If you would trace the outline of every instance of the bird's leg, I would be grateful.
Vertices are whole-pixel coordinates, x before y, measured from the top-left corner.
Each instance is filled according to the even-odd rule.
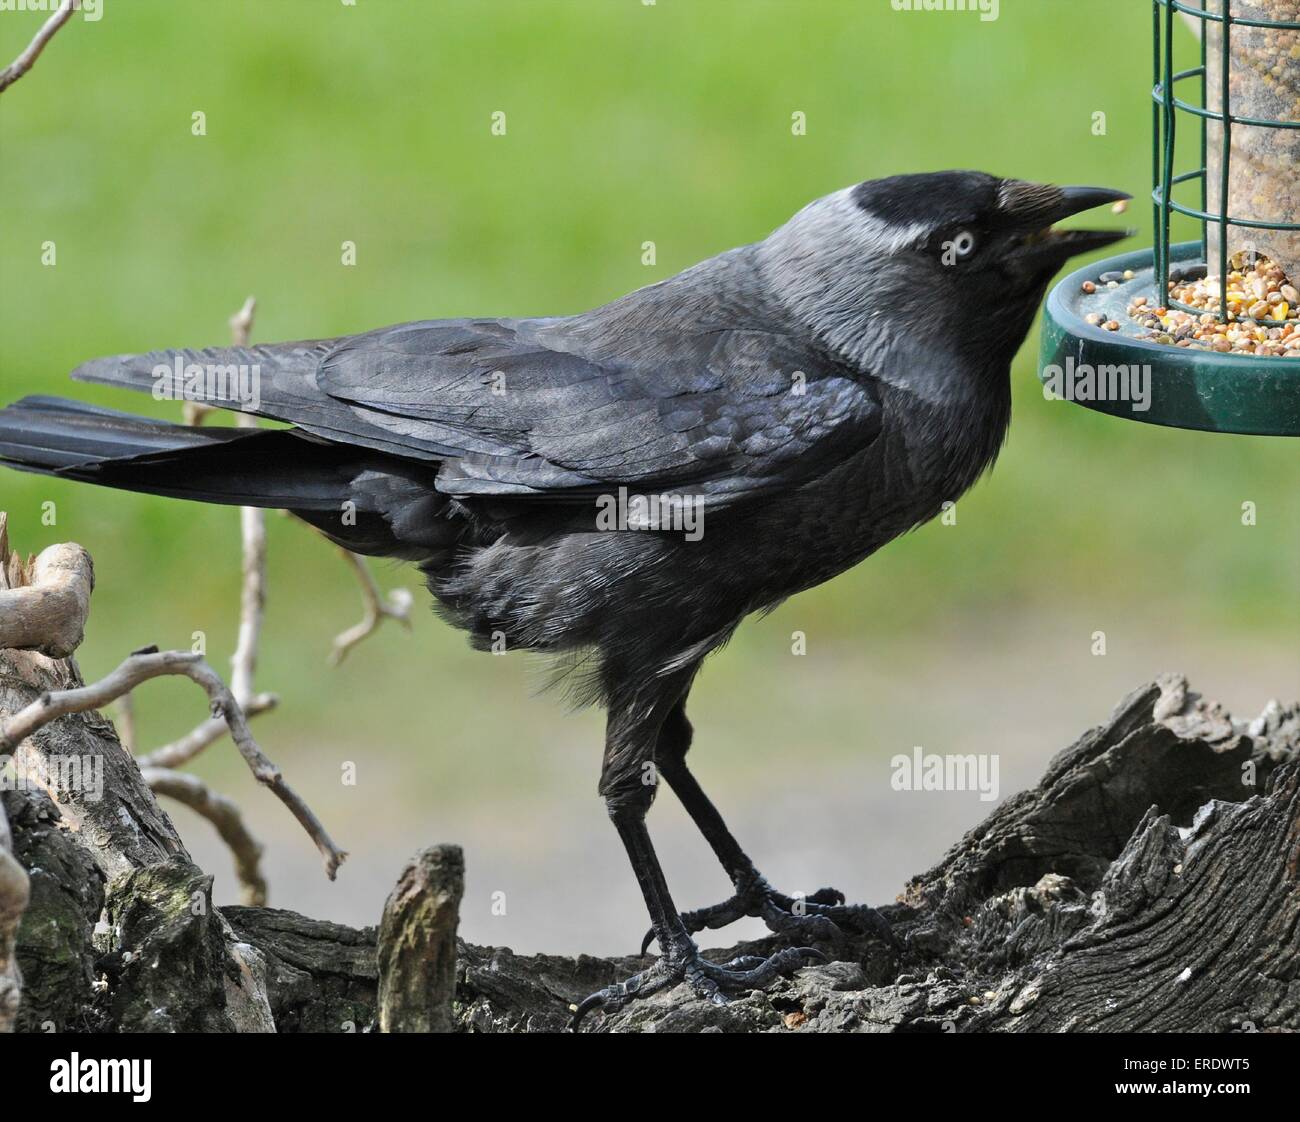
[[[772,889],[734,838],[723,819],[686,765],[685,757],[693,736],[682,698],[663,721],[656,750],[657,767],[716,854],[735,887],[735,895],[719,904],[683,914],[683,925],[688,932],[720,928],[745,916],[761,917],[772,932],[792,936],[801,941],[826,941],[836,945],[843,944],[845,928],[864,934],[874,934],[895,946],[899,944],[884,917],[866,905],[846,905],[844,895],[834,888],[823,888],[811,894],[792,898]],[[659,934],[652,926],[643,943],[642,953]]]
[[[644,997],[681,982],[689,984],[696,994],[716,1004],[726,1003],[726,993],[759,988],[810,961],[824,961],[824,955],[809,947],[788,947],[767,958],[744,956],[719,965],[703,959],[675,907],[645,824],[646,814],[653,800],[657,781],[653,753],[663,710],[656,705],[647,706],[635,702],[610,711],[605,758],[600,789],[641,888],[661,955],[651,967],[620,983],[610,985],[584,999],[575,1010],[570,1027],[576,1032],[583,1017],[595,1008],[613,1012],[634,999]]]

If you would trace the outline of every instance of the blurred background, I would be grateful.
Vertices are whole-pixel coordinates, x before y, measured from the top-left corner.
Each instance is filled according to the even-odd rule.
[[[1134,248],[1150,244],[1150,13],[1132,0],[1003,0],[994,22],[972,13],[895,12],[889,0],[276,0],[105,0],[101,20],[72,19],[0,110],[0,399],[51,392],[175,418],[178,406],[65,381],[74,365],[96,355],[227,342],[227,318],[250,292],[260,300],[254,341],[334,336],[419,317],[566,314],[596,305],[768,232],[810,199],[867,177],[954,167],[1133,191]],[[843,576],[746,625],[696,684],[694,768],[764,873],[787,892],[833,884],[860,901],[885,903],[993,807],[973,792],[893,792],[889,757],[912,751],[997,754],[1002,798],[1036,782],[1050,757],[1155,674],[1175,668],[1242,717],[1300,693],[1300,444],[1160,429],[1045,400],[1035,377],[1036,333],[1017,358],[1012,434],[995,470],[959,502],[956,525],[930,524]],[[642,903],[596,791],[602,723],[595,711],[570,715],[526,657],[476,655],[431,613],[414,571],[379,564],[380,584],[416,591],[413,634],[388,626],[335,669],[325,665],[332,636],[360,617],[357,583],[335,551],[301,524],[271,514],[269,600],[257,685],[282,699],[253,731],[353,857],[329,885],[310,844],[273,796],[256,788],[228,741],[210,748],[193,769],[239,802],[266,849],[273,904],[350,923],[374,923],[402,864],[422,844],[455,840],[467,850],[464,936],[525,951],[631,952],[646,924]],[[238,511],[105,491],[0,471],[0,502],[19,550],[75,539],[94,553],[98,582],[80,667],[90,680],[143,644],[185,648],[203,630],[213,666],[225,673],[236,635],[239,575]],[[687,909],[722,899],[730,885],[667,792],[650,818],[678,904]],[[143,747],[181,735],[205,713],[192,684],[163,679],[136,694]],[[178,827],[224,903],[237,897],[229,859],[206,823],[177,809]],[[0,58],[14,58],[44,19],[43,12],[0,12]],[[356,243],[356,266],[340,264],[342,242]],[[792,113],[806,113],[807,135],[792,135]],[[42,243],[56,243],[57,265],[42,265]]]

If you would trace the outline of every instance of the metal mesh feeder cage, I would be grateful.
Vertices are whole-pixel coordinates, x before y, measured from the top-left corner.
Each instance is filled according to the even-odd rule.
[[[1067,276],[1049,295],[1044,320],[1039,378],[1054,389],[1082,384],[1087,391],[1061,395],[1114,416],[1181,428],[1265,435],[1300,435],[1300,131],[1300,0],[1153,0],[1153,176],[1155,247],[1091,264]],[[1200,34],[1200,65],[1175,70],[1174,43],[1179,19]],[[1192,128],[1200,148],[1200,167],[1182,173],[1175,168],[1179,128]],[[1174,213],[1200,221],[1201,240],[1173,244],[1169,233]]]

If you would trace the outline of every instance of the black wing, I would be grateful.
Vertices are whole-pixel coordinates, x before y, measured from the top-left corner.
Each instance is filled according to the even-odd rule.
[[[323,358],[315,381],[331,400],[348,405],[367,428],[383,430],[387,440],[444,448],[450,452],[439,475],[438,489],[461,495],[547,495],[561,499],[620,484],[636,490],[664,489],[734,498],[812,476],[870,442],[879,430],[880,408],[872,385],[785,336],[736,329],[672,340],[671,353],[656,339],[644,353],[592,359],[555,347],[566,341],[562,322],[437,321],[399,326],[347,340]]]
[[[662,319],[650,329],[593,330],[589,317],[544,320],[444,320],[398,325],[339,340],[148,354],[94,360],[73,373],[79,379],[152,390],[156,368],[190,364],[258,366],[256,412],[333,441],[370,448],[408,459],[441,462],[436,487],[455,496],[534,496],[571,501],[610,487],[710,495],[725,503],[815,477],[872,441],[880,430],[881,410],[874,382],[788,334],[747,325],[725,328],[697,320],[694,330],[671,330],[673,319]],[[233,407],[240,404],[217,388],[209,403]]]

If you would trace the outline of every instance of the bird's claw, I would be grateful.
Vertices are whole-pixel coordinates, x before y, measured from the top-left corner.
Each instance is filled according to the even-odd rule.
[[[740,956],[725,963],[713,963],[703,959],[693,943],[688,943],[688,949],[662,955],[651,967],[622,982],[612,984],[588,996],[574,1008],[568,1031],[577,1032],[586,1014],[596,1009],[611,1013],[623,1008],[635,999],[645,997],[681,982],[689,984],[696,995],[716,1005],[727,1004],[727,993],[759,989],[777,978],[802,967],[808,960],[822,964],[828,960],[823,953],[811,947],[787,947],[766,958],[758,956]]]
[[[777,891],[760,877],[749,884],[740,887],[735,895],[719,904],[681,914],[682,921],[688,933],[722,928],[739,919],[750,916],[762,919],[770,930],[777,934],[794,936],[801,940],[828,943],[839,948],[845,941],[845,929],[867,936],[874,935],[896,949],[902,947],[886,920],[876,910],[865,905],[847,905],[843,893],[833,888],[823,888],[805,896],[789,897]],[[643,940],[641,953],[645,954],[655,935],[651,929]]]

